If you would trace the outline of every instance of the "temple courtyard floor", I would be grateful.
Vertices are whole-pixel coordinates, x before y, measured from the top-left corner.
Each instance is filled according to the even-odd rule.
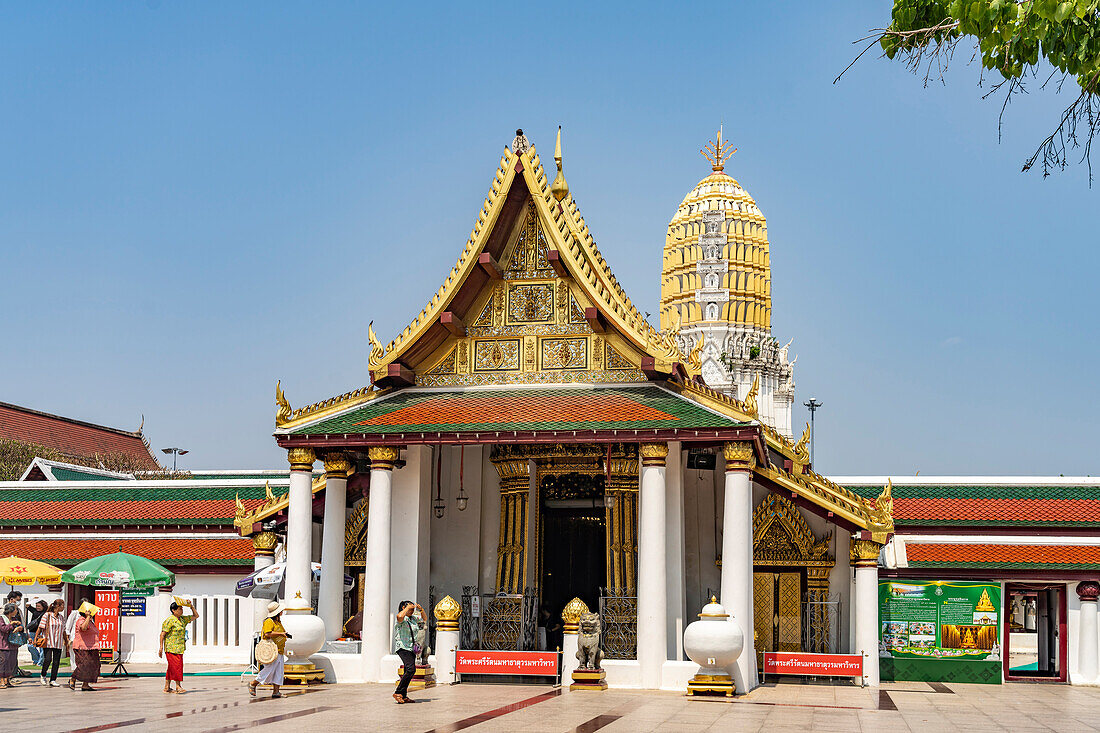
[[[396,705],[390,696],[392,688],[381,685],[320,685],[304,690],[287,686],[285,698],[271,700],[269,691],[256,698],[249,697],[238,676],[186,676],[187,694],[164,695],[161,678],[101,679],[96,692],[73,693],[66,688],[44,688],[34,679],[0,693],[0,720],[5,730],[91,732],[104,731],[177,731],[217,733],[257,729],[265,731],[421,731],[425,732],[490,731],[526,732],[757,731],[982,731],[1100,731],[1100,689],[1044,684],[977,685],[928,683],[885,683],[875,690],[843,685],[788,682],[770,683],[730,702],[713,699],[691,699],[678,693],[616,690],[601,692],[572,692],[537,686],[467,684],[443,686],[412,693],[417,704]]]

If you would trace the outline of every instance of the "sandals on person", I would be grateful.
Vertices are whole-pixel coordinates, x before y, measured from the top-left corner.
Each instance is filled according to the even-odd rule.
[[[397,693],[393,693],[393,697],[397,703],[398,704],[404,704],[406,701],[404,697]]]
[[[278,698],[282,698],[283,697],[282,693],[277,692],[273,692],[271,696],[272,699]]]
[[[257,683],[248,683],[248,692],[251,697],[257,697]]]

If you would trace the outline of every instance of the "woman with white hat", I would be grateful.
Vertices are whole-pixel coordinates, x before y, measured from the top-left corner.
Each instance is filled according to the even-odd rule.
[[[282,697],[279,689],[284,679],[285,653],[285,642],[290,636],[286,631],[281,622],[281,616],[284,606],[280,603],[274,601],[268,604],[267,615],[261,630],[261,639],[273,643],[277,649],[277,653],[273,661],[262,663],[258,675],[249,685],[249,694],[255,698],[258,684],[271,684],[273,688],[272,698]]]

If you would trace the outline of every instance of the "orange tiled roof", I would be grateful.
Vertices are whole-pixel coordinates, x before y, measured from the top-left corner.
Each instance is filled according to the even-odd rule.
[[[910,567],[997,569],[1100,569],[1100,546],[1066,545],[985,544],[981,543],[926,543],[906,541],[906,555]]]
[[[138,468],[153,471],[161,468],[150,452],[140,432],[130,432],[54,415],[7,403],[0,402],[0,438],[36,444],[55,449],[65,455],[89,458],[113,454],[123,454],[133,460]]]
[[[225,537],[213,537],[209,539],[179,538],[145,538],[125,539],[92,537],[84,539],[17,539],[0,538],[0,557],[12,555],[39,560],[64,567],[71,566],[90,558],[121,551],[145,557],[166,565],[251,565],[255,559],[252,544],[247,538]]]
[[[956,485],[908,485],[893,483],[893,515],[896,526],[1045,526],[1049,527],[1100,526],[1100,487],[1052,485],[1000,486]],[[849,487],[864,496],[872,499],[880,491],[880,487]]]

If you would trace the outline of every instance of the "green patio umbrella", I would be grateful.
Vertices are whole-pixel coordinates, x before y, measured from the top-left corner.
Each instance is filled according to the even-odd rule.
[[[175,579],[173,573],[154,561],[135,555],[125,553],[121,551],[89,559],[62,573],[62,581],[82,585],[123,589],[132,589],[164,586],[173,584]]]
[[[62,573],[61,578],[63,582],[103,588],[124,589],[136,589],[172,585],[175,580],[174,574],[156,562],[143,557],[122,552],[121,548],[118,552],[89,559]],[[109,676],[130,676],[122,662],[121,652],[119,648],[115,666]],[[119,626],[121,632],[121,618]]]

